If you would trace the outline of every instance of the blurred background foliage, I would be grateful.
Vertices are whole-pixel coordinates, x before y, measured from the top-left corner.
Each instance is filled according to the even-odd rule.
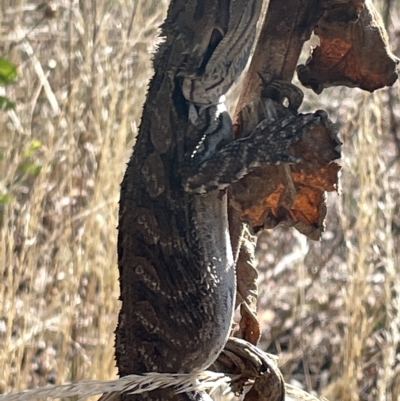
[[[157,47],[157,29],[165,14],[168,0],[80,0],[61,0],[45,2],[30,0],[2,0],[0,7],[0,102],[0,341],[0,393],[71,381],[113,378],[116,373],[113,355],[114,333],[119,305],[116,260],[116,233],[120,181],[134,142],[151,71],[151,55]],[[307,90],[304,110],[325,108],[340,128],[343,147],[341,194],[329,194],[326,230],[320,243],[312,242],[293,230],[280,228],[263,233],[258,239],[259,281],[259,316],[263,329],[261,347],[280,356],[281,368],[287,381],[335,400],[397,400],[400,395],[400,284],[399,279],[400,233],[400,108],[399,83],[373,94],[341,87],[327,90],[319,97]],[[400,4],[389,0],[378,2],[387,25],[394,54],[400,55]],[[310,50],[305,46],[305,58]]]

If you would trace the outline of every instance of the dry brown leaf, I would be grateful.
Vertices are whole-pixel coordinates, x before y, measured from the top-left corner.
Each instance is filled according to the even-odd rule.
[[[242,303],[240,309],[241,319],[239,325],[239,331],[238,336],[243,339],[254,345],[258,343],[261,333],[260,325],[257,319],[256,313],[255,309],[251,310],[246,303]]]
[[[303,159],[299,164],[290,166],[270,166],[258,169],[241,180],[232,187],[231,192],[235,207],[240,210],[242,218],[249,223],[256,232],[264,228],[273,228],[279,224],[294,227],[312,239],[318,240],[323,230],[323,222],[326,212],[325,199],[324,195],[325,191],[336,191],[338,184],[338,174],[341,167],[333,161],[340,157],[340,142],[333,124],[326,118],[304,135],[302,139],[292,146],[293,153]]]
[[[389,49],[387,35],[381,17],[370,0],[364,1],[359,1],[340,2],[332,1],[317,25],[314,31],[320,40],[320,45],[313,50],[312,55],[305,65],[299,66],[297,70],[300,81],[303,85],[312,89],[317,93],[321,93],[324,88],[332,86],[343,85],[351,87],[357,87],[371,92],[385,86],[391,86],[396,80],[398,76],[396,69],[399,59],[394,56]]]
[[[232,247],[237,260],[236,263],[236,279],[237,287],[235,309],[240,305],[241,319],[239,326],[239,330],[236,335],[254,344],[258,342],[260,334],[260,329],[256,318],[256,314],[258,290],[257,282],[258,276],[258,272],[256,268],[257,263],[255,259],[255,247],[256,241],[255,236],[251,235],[246,225],[241,222],[240,217],[236,209],[229,208],[229,218]]]
[[[236,284],[237,288],[236,297],[235,310],[240,304],[240,309],[241,319],[239,323],[239,329],[236,335],[255,345],[257,344],[260,337],[260,327],[256,317],[258,290],[257,280],[258,278],[257,263],[255,259],[255,237],[251,235],[246,225],[238,221],[239,216],[236,210],[230,209],[230,223],[235,220],[233,226],[241,230],[238,232],[234,232],[233,240],[237,239],[238,243],[234,245],[235,253],[238,253],[236,265]]]

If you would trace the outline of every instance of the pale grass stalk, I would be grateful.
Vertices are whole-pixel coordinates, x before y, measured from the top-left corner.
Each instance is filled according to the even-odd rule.
[[[206,371],[198,374],[177,374],[157,373],[153,372],[145,375],[129,375],[119,379],[107,381],[93,380],[55,386],[49,386],[17,393],[4,395],[0,395],[0,401],[25,401],[43,398],[53,398],[78,397],[78,400],[83,400],[87,398],[105,393],[118,393],[125,392],[131,394],[138,394],[160,388],[175,387],[177,393],[193,391],[203,391],[208,390],[212,392],[221,386],[227,387],[231,378],[220,373]]]
[[[365,342],[371,333],[371,329],[365,309],[367,299],[371,291],[368,279],[372,272],[371,265],[368,260],[371,255],[376,227],[376,210],[378,199],[376,176],[376,162],[378,151],[378,144],[374,136],[377,126],[376,122],[371,117],[371,104],[372,96],[365,93],[357,106],[358,114],[353,120],[353,126],[348,125],[354,134],[354,153],[358,157],[353,159],[353,164],[349,167],[359,183],[358,194],[348,195],[347,199],[354,205],[347,205],[347,213],[352,213],[344,220],[345,232],[355,231],[354,238],[345,238],[348,242],[347,257],[349,272],[349,284],[345,292],[346,311],[348,321],[343,349],[343,380],[346,386],[342,394],[344,401],[358,401],[358,389],[359,377],[362,373],[362,353]],[[350,221],[355,218],[355,222]]]
[[[0,365],[5,367],[0,371],[0,392],[46,384],[46,377],[33,377],[31,364],[39,347],[45,346],[46,361],[42,368],[56,371],[57,382],[92,378],[108,379],[115,376],[114,333],[119,308],[116,251],[116,234],[119,187],[126,162],[131,152],[151,71],[150,56],[155,47],[157,29],[165,14],[167,1],[138,1],[136,5],[126,2],[83,2],[84,12],[76,1],[63,0],[57,3],[59,15],[53,20],[46,20],[31,31],[40,17],[26,0],[17,3],[6,1],[2,3],[1,33],[4,44],[28,34],[7,56],[20,67],[20,82],[8,88],[7,93],[18,105],[16,110],[1,116],[0,146],[5,149],[5,156],[0,162],[0,188],[7,188],[12,201],[4,207],[0,239],[0,272],[4,278],[0,281],[0,326],[4,323],[5,333],[0,332]],[[37,176],[19,172],[21,164],[27,160],[25,152],[33,140],[39,141],[41,147],[27,159],[42,166]],[[133,15],[133,21],[129,39],[126,34]]]
[[[379,135],[381,128],[380,115],[378,111],[381,106],[378,95],[363,94],[359,103],[356,107],[355,115],[350,119],[347,128],[354,139],[353,153],[358,157],[349,160],[351,164],[347,166],[355,181],[359,183],[356,191],[343,196],[344,201],[342,210],[343,214],[342,222],[347,245],[347,260],[349,272],[349,282],[344,294],[348,321],[345,331],[345,340],[342,349],[342,377],[338,381],[343,387],[341,392],[341,399],[345,401],[354,401],[359,400],[359,383],[364,373],[363,368],[363,358],[366,342],[372,335],[375,323],[381,316],[367,312],[369,298],[372,296],[371,278],[374,273],[374,255],[377,246],[376,237],[378,226],[378,204],[381,194],[380,184],[378,178],[380,163]]]
[[[396,217],[395,214],[395,209],[399,201],[398,194],[396,196],[393,190],[398,183],[399,167],[396,163],[391,174],[388,170],[388,156],[385,161],[380,164],[380,184],[382,188],[383,195],[379,203],[380,216],[381,220],[382,234],[379,239],[383,250],[382,255],[384,262],[385,269],[384,292],[384,301],[386,315],[385,326],[385,334],[379,340],[382,352],[382,367],[377,385],[379,400],[390,401],[398,400],[400,396],[400,383],[398,359],[398,351],[400,343],[400,278],[399,273],[400,250],[396,244],[397,242],[392,233],[392,223]],[[384,135],[383,127],[380,127],[379,135]],[[399,86],[393,89],[399,94],[400,92]],[[380,121],[382,124],[382,116],[378,115],[377,120],[380,116]],[[380,110],[378,107],[375,111]]]
[[[199,391],[208,391],[211,396],[219,388],[223,387],[223,394],[227,394],[230,390],[229,386],[232,379],[239,377],[228,377],[221,373],[217,373],[209,371],[205,371],[197,374],[176,374],[158,373],[154,372],[143,375],[129,375],[119,379],[110,381],[90,380],[75,383],[44,387],[12,394],[0,395],[0,401],[30,401],[36,399],[44,398],[51,399],[73,397],[78,397],[79,401],[102,394],[108,394],[106,400],[118,400],[119,393],[138,394],[162,388],[175,387],[176,393]],[[292,385],[285,384],[285,401],[327,401],[323,398],[318,398]]]

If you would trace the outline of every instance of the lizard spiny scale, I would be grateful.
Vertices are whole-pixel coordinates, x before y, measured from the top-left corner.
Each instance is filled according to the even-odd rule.
[[[213,155],[224,145],[232,141],[233,140],[232,129],[232,122],[224,104],[220,104],[217,106],[212,106],[203,112],[209,113],[212,123],[210,124],[190,157],[192,163],[200,163]]]

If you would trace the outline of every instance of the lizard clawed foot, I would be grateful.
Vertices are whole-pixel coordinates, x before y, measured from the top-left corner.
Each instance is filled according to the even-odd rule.
[[[233,380],[231,387],[234,392],[238,393],[242,393],[249,380],[254,380],[254,384],[250,390],[246,395],[245,400],[250,401],[256,395],[262,399],[274,401],[279,401],[284,399],[285,390],[284,389],[284,380],[280,371],[277,365],[277,357],[266,353],[250,343],[241,339],[231,337],[228,341],[217,360],[209,369],[234,375],[239,375],[239,377]],[[264,391],[259,395],[261,387]]]
[[[187,169],[187,173],[183,172],[184,179],[184,187],[187,192],[204,193],[213,190],[222,190],[245,176],[258,167],[283,163],[299,163],[301,159],[287,152],[289,147],[298,140],[317,123],[323,119],[320,112],[312,114],[300,114],[296,116],[290,113],[276,121],[266,119],[259,123],[250,135],[229,143],[213,154],[204,161],[198,164],[191,162]]]
[[[252,150],[254,153],[254,162],[252,166],[256,167],[268,164],[293,163],[297,163],[302,160],[298,157],[288,153],[288,148],[297,141],[316,124],[323,118],[319,112],[312,114],[301,114],[296,116],[289,114],[274,123],[266,119],[258,125],[252,135],[254,138],[252,145]]]
[[[286,99],[288,103],[287,107],[293,111],[297,111],[302,103],[304,97],[304,93],[300,88],[288,81],[276,79],[274,79],[268,83],[260,73],[259,75],[263,83],[263,88],[261,94],[261,96],[265,98],[269,98],[283,105],[284,105]]]

